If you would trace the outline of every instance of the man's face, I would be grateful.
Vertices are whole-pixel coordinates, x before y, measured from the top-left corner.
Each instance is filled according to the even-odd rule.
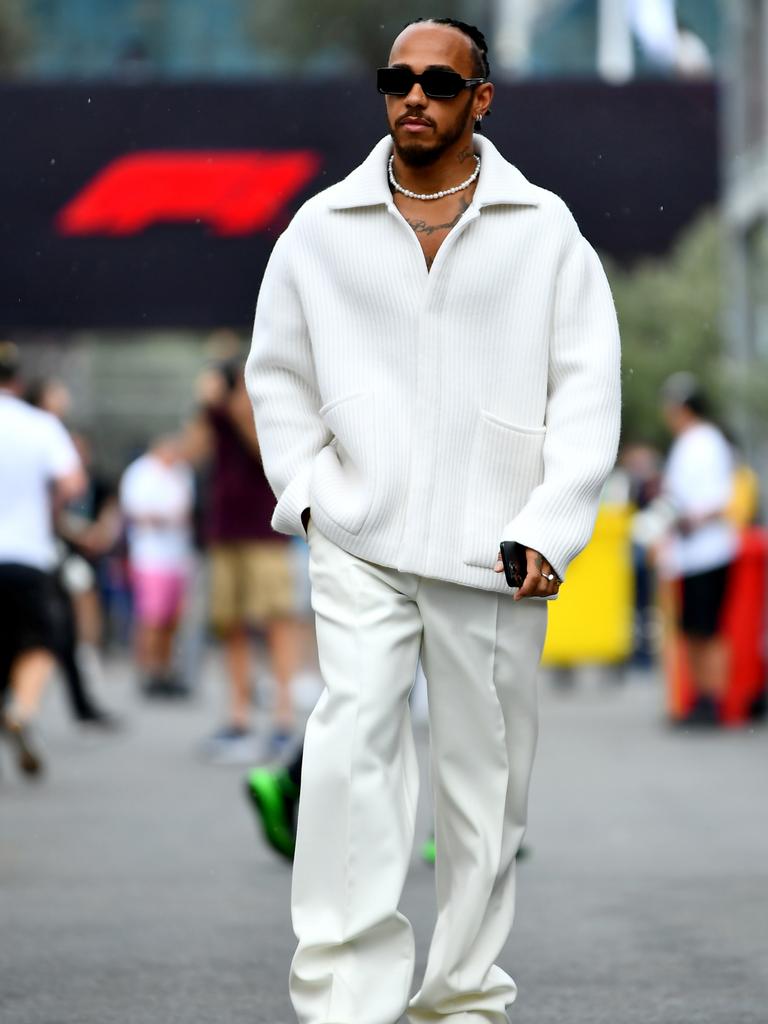
[[[419,83],[415,83],[407,96],[386,96],[387,121],[397,154],[407,164],[414,166],[427,166],[433,163],[450,147],[465,135],[471,140],[474,97],[472,89],[463,89],[455,99],[431,99],[424,94]],[[409,26],[396,39],[389,58],[389,66],[405,66],[418,75],[430,66],[457,71],[465,79],[476,77],[472,43],[463,33],[453,27],[426,23]]]
[[[182,459],[181,440],[177,435],[169,435],[160,439],[155,445],[153,449],[155,456],[168,467],[172,467]]]
[[[679,434],[684,428],[687,422],[686,411],[684,407],[672,402],[664,402],[662,405],[662,417],[666,426],[673,435]]]

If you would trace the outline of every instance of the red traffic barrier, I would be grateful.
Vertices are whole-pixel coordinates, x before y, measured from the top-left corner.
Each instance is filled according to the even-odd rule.
[[[740,725],[764,713],[768,661],[766,655],[766,588],[768,584],[768,531],[752,526],[742,532],[739,552],[730,570],[721,623],[721,631],[728,649],[728,684],[721,708],[722,724]],[[682,718],[691,710],[695,697],[683,642],[671,618],[665,640],[665,670],[667,685],[667,710],[673,721]],[[671,598],[672,608],[676,607],[681,599],[679,584],[674,584]]]
[[[724,725],[740,725],[755,718],[764,711],[768,662],[766,655],[766,589],[768,585],[768,531],[757,527],[751,527],[742,531],[738,554],[731,567],[723,610],[721,631],[728,649],[728,685],[721,706],[721,718]],[[672,720],[684,718],[692,708],[695,697],[682,638],[678,632],[673,618],[667,633],[665,656],[667,683],[667,708]],[[674,593],[666,603],[676,606],[680,600],[680,587],[674,584]]]

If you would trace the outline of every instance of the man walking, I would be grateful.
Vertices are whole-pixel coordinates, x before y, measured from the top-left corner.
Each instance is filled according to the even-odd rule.
[[[51,414],[30,406],[19,397],[20,379],[18,355],[14,344],[0,343],[0,499],[0,735],[14,747],[20,770],[29,777],[41,774],[44,761],[34,739],[34,724],[46,684],[52,672],[57,641],[54,608],[56,599],[51,573],[56,561],[52,514],[84,489],[85,478],[77,452],[64,426]]]
[[[512,926],[516,854],[524,834],[529,780],[537,732],[536,674],[547,621],[544,599],[555,595],[569,562],[590,538],[601,484],[615,461],[619,417],[619,344],[613,303],[600,264],[560,199],[530,183],[486,140],[472,137],[493,100],[484,36],[465,24],[446,20],[412,23],[396,38],[388,67],[377,72],[391,130],[356,171],[306,204],[276,245],[262,284],[247,371],[265,469],[278,499],[272,523],[278,531],[310,536],[310,570],[324,692],[310,720],[306,737],[292,895],[293,924],[299,941],[291,972],[292,1003],[302,1024],[395,1024],[407,1007],[414,965],[413,931],[397,909],[412,847],[418,778],[407,701],[420,652],[428,682],[436,825],[438,917],[422,986],[407,1008],[412,1022],[500,1024],[517,989],[495,962]],[[505,539],[526,548],[527,576],[513,596],[501,574],[498,550]]]

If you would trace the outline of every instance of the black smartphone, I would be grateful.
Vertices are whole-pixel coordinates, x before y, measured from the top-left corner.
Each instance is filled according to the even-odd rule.
[[[509,586],[515,588],[522,586],[527,574],[527,561],[525,548],[517,542],[509,541],[501,541],[500,549],[506,581]]]

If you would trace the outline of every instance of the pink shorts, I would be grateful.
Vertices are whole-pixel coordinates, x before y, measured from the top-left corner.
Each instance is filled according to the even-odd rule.
[[[186,584],[186,573],[170,570],[155,570],[133,569],[131,575],[135,614],[138,621],[147,626],[159,627],[171,625],[179,618],[182,609]]]

